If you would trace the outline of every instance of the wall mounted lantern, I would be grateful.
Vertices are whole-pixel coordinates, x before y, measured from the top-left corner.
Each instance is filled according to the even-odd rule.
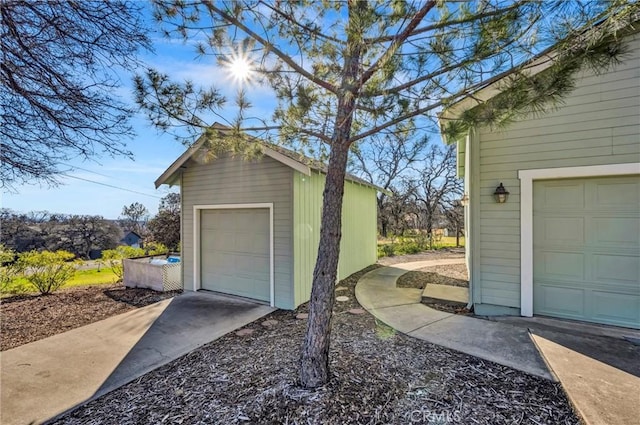
[[[459,199],[460,205],[465,206],[469,205],[469,198],[466,192],[460,200]]]
[[[498,187],[496,189],[494,193],[494,197],[496,202],[499,203],[505,203],[508,198],[509,192],[504,188],[503,183],[500,183]]]

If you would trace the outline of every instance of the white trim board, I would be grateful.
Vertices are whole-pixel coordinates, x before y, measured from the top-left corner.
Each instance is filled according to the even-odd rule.
[[[270,270],[269,274],[270,286],[270,306],[275,307],[274,251],[274,222],[273,203],[250,203],[246,204],[228,204],[206,205],[193,205],[193,212],[193,291],[201,290],[201,284],[200,257],[199,253],[200,243],[200,210],[225,209],[269,209],[269,234],[270,239],[269,244]]]
[[[640,174],[640,163],[619,164],[558,168],[519,170],[518,175],[520,182],[520,245],[521,255],[520,268],[521,274],[520,278],[521,292],[521,316],[528,317],[533,317],[533,181],[538,180],[544,180],[570,178],[580,178],[631,175]]]

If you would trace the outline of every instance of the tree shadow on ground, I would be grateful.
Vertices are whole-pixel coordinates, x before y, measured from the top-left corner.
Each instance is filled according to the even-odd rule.
[[[468,287],[468,281],[466,280],[449,277],[433,272],[413,271],[409,271],[398,278],[396,285],[399,288],[411,288],[424,289],[427,284],[447,285],[461,287]]]
[[[143,307],[175,296],[181,293],[183,291],[174,291],[160,292],[144,288],[133,288],[121,287],[123,288],[110,289],[103,291],[105,295],[115,301],[124,303],[136,307]]]

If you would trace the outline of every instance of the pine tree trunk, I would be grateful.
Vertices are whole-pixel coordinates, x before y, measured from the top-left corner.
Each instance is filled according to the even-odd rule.
[[[335,299],[335,288],[339,256],[342,224],[342,204],[344,192],[344,181],[350,144],[351,131],[358,87],[358,76],[362,47],[359,41],[353,38],[354,33],[348,36],[340,93],[338,97],[336,116],[324,191],[319,245],[318,254],[314,271],[307,328],[301,356],[300,381],[304,388],[316,388],[329,382],[329,356],[331,321]],[[358,15],[357,9],[367,8],[366,3],[355,0],[350,0],[348,4],[349,8],[349,20]]]
[[[307,388],[315,388],[326,383],[329,378],[328,358],[331,327],[331,320],[335,298],[335,284],[337,277],[337,272],[341,234],[341,223],[342,205],[344,190],[344,181],[348,152],[348,147],[342,146],[332,147],[323,198],[322,217],[318,255],[313,277],[313,281],[307,329],[302,352],[300,377],[302,385]]]

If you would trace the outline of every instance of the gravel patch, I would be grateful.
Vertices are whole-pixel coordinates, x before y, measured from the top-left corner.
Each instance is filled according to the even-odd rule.
[[[348,288],[340,293],[350,296],[349,300],[335,305],[330,353],[331,381],[325,386],[312,391],[299,388],[297,375],[300,351],[307,320],[295,318],[308,311],[305,304],[296,311],[276,311],[264,319],[278,322],[271,327],[261,326],[262,319],[245,327],[254,331],[242,336],[232,333],[194,351],[58,419],[55,424],[317,424],[405,424],[412,423],[517,424],[580,424],[559,385],[515,370],[405,336],[378,322],[369,314],[349,314],[350,310],[359,308],[354,293],[355,284],[363,273],[379,266],[373,266],[342,281],[340,285]]]
[[[442,248],[444,249],[427,251],[416,254],[411,254],[379,258],[377,263],[385,266],[409,262],[423,261],[440,259],[451,258],[464,258],[465,251],[464,248]]]
[[[121,284],[77,287],[59,291],[50,295],[26,295],[4,298],[0,301],[0,315],[2,319],[0,325],[0,351],[7,350],[85,325],[175,296],[178,292],[157,292],[149,289],[131,288],[126,288]]]

